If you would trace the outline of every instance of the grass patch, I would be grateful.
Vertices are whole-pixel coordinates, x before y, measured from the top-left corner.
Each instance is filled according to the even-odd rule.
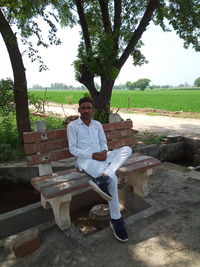
[[[146,115],[153,116],[160,116],[161,114],[162,113],[153,112],[150,112],[146,113]]]
[[[158,135],[152,132],[147,132],[143,133],[139,133],[135,135],[135,139],[137,140],[138,144],[143,144],[147,145],[154,144],[158,144],[162,143],[162,140],[166,137],[163,135]]]
[[[124,90],[122,91],[113,91],[112,99],[111,103],[112,107],[124,108],[128,108],[128,97],[129,99],[129,108],[148,108],[164,110],[173,111],[193,112],[200,113],[200,90],[154,90],[136,91]]]
[[[122,108],[130,108],[149,108],[165,110],[170,111],[178,111],[189,112],[200,113],[200,89],[188,89],[183,90],[179,89],[161,90],[147,90],[143,91],[133,90],[113,90],[111,101],[111,107]],[[88,91],[84,90],[48,90],[47,93],[46,100],[54,102],[61,103],[77,104],[79,99],[85,95]],[[45,90],[30,90],[29,93],[44,98]]]

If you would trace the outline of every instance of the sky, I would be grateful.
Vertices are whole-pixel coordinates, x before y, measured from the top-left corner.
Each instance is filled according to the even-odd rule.
[[[141,78],[146,78],[150,79],[152,85],[169,85],[176,86],[187,83],[192,86],[195,79],[200,77],[200,52],[195,52],[193,48],[185,49],[183,46],[183,41],[177,36],[175,32],[170,32],[164,33],[159,26],[150,25],[143,35],[142,39],[145,45],[142,50],[149,63],[145,64],[141,67],[135,67],[132,63],[131,56],[127,61],[123,67],[115,83],[117,85],[121,83],[123,84],[129,81],[133,82]],[[78,27],[72,28],[59,28],[58,33],[63,45],[53,46],[47,49],[41,47],[38,52],[49,69],[48,71],[39,72],[37,62],[32,63],[28,56],[24,52],[23,59],[26,70],[26,74],[28,86],[30,88],[35,84],[39,84],[43,86],[49,86],[54,82],[63,83],[69,85],[80,86],[81,84],[76,81],[74,71],[72,64],[76,58],[79,41],[79,31]],[[11,65],[5,45],[1,36],[0,37],[0,79],[9,77],[13,78]],[[21,44],[20,49],[22,53],[26,49]]]

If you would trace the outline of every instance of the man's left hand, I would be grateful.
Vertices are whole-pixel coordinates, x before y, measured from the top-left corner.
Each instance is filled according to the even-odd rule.
[[[107,157],[107,150],[104,150],[104,151],[93,153],[93,154],[92,158],[99,161],[105,161]]]

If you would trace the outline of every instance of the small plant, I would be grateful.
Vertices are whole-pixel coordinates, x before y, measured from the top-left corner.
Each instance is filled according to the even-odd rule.
[[[164,137],[163,135],[159,136],[153,133],[149,132],[146,134],[146,138],[144,140],[145,143],[148,144],[159,144]]]
[[[66,97],[66,103],[70,105],[73,103],[73,96],[70,95]]]
[[[144,136],[140,136],[139,135],[138,140],[141,142],[148,145],[153,144],[160,144],[165,137],[164,135],[159,135],[161,136],[154,134],[156,133],[150,132],[146,132],[142,135]]]
[[[28,94],[29,101],[29,105],[32,105],[36,110],[36,112],[41,112],[43,109],[43,99],[40,97],[33,94]]]
[[[93,115],[94,119],[102,123],[108,123],[108,119],[110,112],[111,114],[110,110],[107,114],[107,111],[101,110],[95,110]]]
[[[151,137],[147,138],[143,141],[147,144],[159,144],[160,142],[163,137],[159,136],[153,136]]]
[[[181,166],[180,164],[181,171],[184,172],[190,172],[190,168],[189,170],[187,166]]]
[[[91,99],[91,96],[89,92],[85,92],[87,93],[84,93],[84,97],[90,97]]]

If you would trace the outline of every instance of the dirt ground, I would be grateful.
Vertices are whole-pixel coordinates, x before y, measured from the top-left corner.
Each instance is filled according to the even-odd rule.
[[[185,167],[169,163],[164,163],[155,169],[149,181],[150,197],[164,207],[163,211],[148,217],[144,217],[136,223],[128,225],[129,241],[126,243],[120,243],[114,237],[109,227],[104,232],[99,239],[93,242],[89,239],[84,242],[78,242],[76,239],[67,237],[56,225],[42,233],[41,238],[41,247],[30,255],[20,259],[15,258],[10,250],[0,246],[0,262],[2,267],[16,266],[43,267],[55,266],[62,267],[66,266],[75,267],[89,266],[94,267],[119,267],[123,266],[130,267],[158,267],[162,266],[167,267],[200,267],[200,177],[199,172],[193,171],[187,171]],[[133,113],[119,112],[124,119],[129,118],[133,119],[134,129],[141,131],[150,131],[167,134],[175,133],[192,136],[200,137],[200,120],[193,118],[180,118],[163,116],[150,116],[145,114],[145,112],[139,114],[132,110]],[[51,112],[68,115],[76,115],[75,106],[72,110],[67,107],[60,107],[51,108]]]
[[[0,247],[0,261],[2,267],[17,266],[15,267],[27,266],[31,267],[62,266],[78,267],[85,266],[97,266],[101,267],[106,266],[118,267],[124,266],[157,267],[161,266],[186,267],[200,267],[200,237],[199,233],[200,229],[200,181],[199,172],[191,171],[185,171],[185,168],[180,166],[169,163],[164,163],[163,165],[155,169],[149,183],[150,189],[150,197],[164,206],[164,210],[149,217],[145,217],[137,223],[128,226],[129,240],[127,243],[119,243],[113,236],[111,231],[108,227],[103,235],[93,243],[87,242],[80,243],[76,240],[68,238],[55,226],[42,233],[41,240],[41,247],[30,255],[20,259],[16,259],[10,251]]]
[[[126,109],[120,109],[119,112],[117,108],[113,108],[113,113],[118,112],[123,119],[131,119],[133,122],[133,129],[144,132],[146,131],[151,132],[156,132],[159,134],[178,134],[186,136],[200,136],[200,113],[192,113],[179,111],[175,112],[171,112],[163,110],[147,109],[132,109],[134,108]],[[48,102],[45,107],[45,112],[53,114],[57,114],[63,117],[74,115],[78,115],[78,105],[72,104],[71,105],[67,104],[61,104],[50,102]]]

